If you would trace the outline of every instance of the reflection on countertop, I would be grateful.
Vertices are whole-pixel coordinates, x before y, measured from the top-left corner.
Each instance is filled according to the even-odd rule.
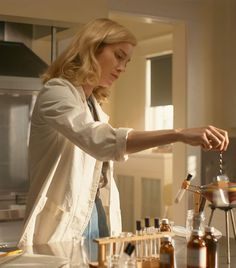
[[[51,268],[62,267],[70,267],[71,260],[75,258],[75,255],[73,258],[73,252],[78,252],[73,245],[72,240],[71,242],[57,243],[53,244],[41,245],[37,245],[32,247],[28,247],[24,248],[24,254],[14,259],[14,267],[19,264],[22,267],[30,267],[34,268],[41,267],[47,267]],[[18,241],[21,231],[23,227],[23,221],[10,221],[8,222],[0,222],[0,244],[5,243],[9,245],[16,245],[16,241]],[[219,268],[234,268],[236,261],[236,240],[233,238],[230,239],[231,251],[231,264],[227,264],[227,243],[226,239],[223,235],[219,241]],[[184,237],[180,237],[176,235],[174,238],[175,252],[176,256],[177,268],[186,267],[186,240]],[[6,265],[1,265],[1,268],[4,267],[12,268],[11,263],[12,265],[13,259]],[[30,264],[22,266],[22,262],[28,262],[32,263],[32,260],[34,264],[30,266]],[[92,253],[96,254],[92,248],[90,247]],[[89,250],[86,245],[86,252],[90,251]],[[89,252],[87,256],[92,256]],[[38,262],[38,266],[36,265]]]
[[[14,268],[19,262],[19,265],[22,265],[22,261],[25,261],[25,267],[41,267],[37,266],[37,262],[40,266],[52,268],[55,267],[72,267],[70,266],[73,262],[75,263],[77,259],[76,259],[80,253],[78,248],[74,247],[74,243],[70,242],[66,242],[62,243],[58,243],[46,245],[39,245],[25,248],[24,251],[25,253],[17,259],[11,261],[14,262]],[[231,264],[227,264],[226,239],[227,238],[223,237],[219,240],[219,268],[234,268],[236,260],[236,241],[231,238]],[[182,237],[174,236],[174,241],[176,261],[176,267],[179,268],[186,267],[186,239]],[[0,267],[10,267],[11,262]],[[34,265],[30,266],[30,262],[31,264],[34,259]],[[54,259],[53,266],[52,263],[53,257]]]

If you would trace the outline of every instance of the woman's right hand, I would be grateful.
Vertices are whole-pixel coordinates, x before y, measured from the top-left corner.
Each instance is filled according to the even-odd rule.
[[[228,134],[225,130],[217,128],[213,126],[208,126],[206,127],[193,128],[181,129],[179,131],[180,137],[180,141],[193,146],[200,146],[205,150],[211,150],[224,151],[227,149],[229,142]]]

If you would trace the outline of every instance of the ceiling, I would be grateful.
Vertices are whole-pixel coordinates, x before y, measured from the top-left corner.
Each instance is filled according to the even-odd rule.
[[[18,22],[36,22],[42,24],[47,24],[59,26],[68,26],[66,25],[81,23],[93,18],[100,17],[106,17],[108,13],[108,0],[96,0],[98,1],[90,0],[49,0],[45,1],[33,0],[0,0],[0,19],[3,18],[11,20],[18,20]]]
[[[48,0],[46,6],[43,1],[33,0],[0,0],[0,4],[1,8],[0,13],[0,20],[35,24],[69,28],[64,33],[60,33],[58,37],[61,38],[67,37],[73,35],[81,25],[88,21],[97,17],[109,17],[117,21],[131,30],[137,38],[139,40],[143,40],[171,33],[173,30],[173,26],[167,23],[153,20],[149,18],[139,17],[133,15],[121,14],[108,10],[108,4],[109,0],[101,0],[97,1],[91,0]]]
[[[132,15],[127,15],[110,12],[109,15],[110,18],[115,20],[125,26],[132,31],[139,41],[140,40],[144,40],[159,36],[161,36],[172,33],[173,31],[173,25],[169,24],[169,23],[157,21],[150,18],[140,17]]]

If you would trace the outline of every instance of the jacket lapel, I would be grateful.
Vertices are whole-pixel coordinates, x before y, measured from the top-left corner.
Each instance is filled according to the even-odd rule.
[[[92,94],[92,98],[94,105],[95,108],[98,116],[99,121],[102,122],[107,123],[109,120],[109,116],[104,112],[94,96]]]

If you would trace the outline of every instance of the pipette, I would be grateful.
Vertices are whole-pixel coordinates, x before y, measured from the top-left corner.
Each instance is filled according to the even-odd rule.
[[[175,199],[175,203],[179,203],[181,200],[187,188],[189,187],[190,183],[191,180],[193,176],[190,174],[188,174],[187,178],[184,180],[181,186],[181,188],[178,192]]]

